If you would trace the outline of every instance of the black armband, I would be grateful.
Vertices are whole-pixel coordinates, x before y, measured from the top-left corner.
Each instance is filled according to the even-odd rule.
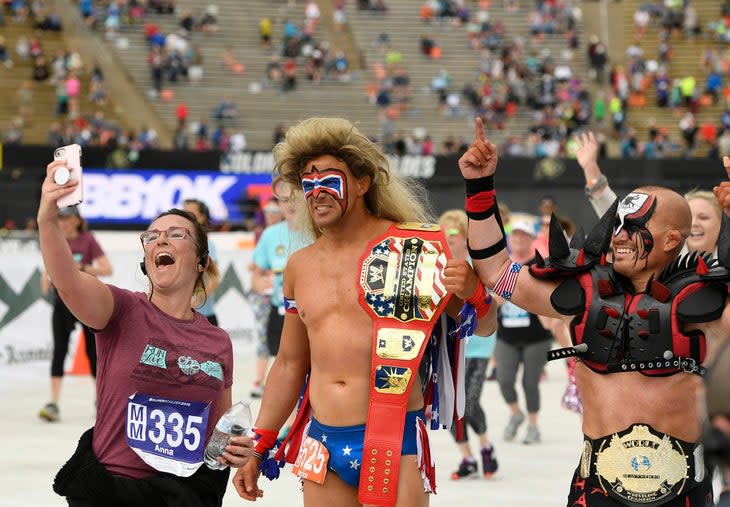
[[[479,193],[483,191],[487,191],[494,190],[494,175],[473,179],[465,179],[466,193],[467,196],[471,196]]]
[[[496,196],[493,181],[493,176],[488,176],[482,178],[465,180],[466,188],[466,195],[465,210],[469,219],[474,220],[484,220],[494,215],[497,210]]]
[[[506,248],[506,241],[503,235],[502,238],[495,244],[491,246],[481,249],[476,250],[471,248],[467,241],[467,246],[470,257],[475,260],[480,260],[485,259],[491,257],[495,255],[501,251]]]
[[[493,256],[506,248],[506,242],[503,223],[500,215],[494,187],[494,175],[480,178],[465,180],[466,186],[466,201],[465,210],[469,220],[484,220],[492,216],[496,219],[502,233],[502,237],[495,244],[485,248],[476,250],[471,248],[467,242],[468,251],[472,259],[485,259]]]

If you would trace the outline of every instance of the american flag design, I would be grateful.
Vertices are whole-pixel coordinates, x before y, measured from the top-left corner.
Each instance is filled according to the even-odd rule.
[[[284,297],[283,300],[285,313],[294,314],[298,314],[298,309],[295,300]]]
[[[516,262],[512,262],[508,269],[503,273],[498,282],[493,289],[493,292],[506,300],[511,299],[513,291],[517,281],[522,265]]]
[[[446,295],[443,273],[447,259],[442,245],[438,242],[425,241],[420,238],[409,238],[389,237],[375,245],[363,263],[360,280],[368,307],[380,318],[395,318],[404,322],[415,320],[431,320],[441,302]],[[396,269],[396,273],[388,273],[388,269]],[[390,286],[386,287],[386,282],[390,282]]]

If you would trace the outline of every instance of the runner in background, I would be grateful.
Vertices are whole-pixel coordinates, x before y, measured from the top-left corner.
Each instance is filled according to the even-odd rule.
[[[204,280],[204,291],[201,286],[195,291],[191,303],[194,308],[208,319],[213,325],[218,326],[218,320],[214,307],[216,296],[214,294],[220,282],[220,274],[217,263],[218,259],[214,242],[208,239],[208,250],[210,261],[209,265],[203,276]],[[200,225],[205,229],[206,233],[210,232],[211,222],[210,212],[207,205],[202,201],[198,199],[185,199],[183,203],[183,209],[193,214]]]
[[[487,367],[494,350],[496,333],[486,337],[475,335],[467,337],[465,356],[465,406],[464,419],[453,424],[452,433],[462,458],[457,470],[451,473],[451,480],[458,480],[474,476],[479,472],[477,460],[472,453],[469,442],[469,427],[477,436],[483,476],[489,478],[497,471],[498,465],[493,444],[489,440],[487,430],[487,420],[485,411],[480,400],[486,375]],[[448,210],[440,216],[438,221],[445,233],[448,245],[454,259],[469,260],[466,237],[468,224],[467,214],[462,210]]]
[[[306,244],[304,237],[297,229],[295,215],[297,210],[295,201],[291,197],[291,189],[286,185],[278,185],[276,195],[279,206],[281,220],[268,226],[262,233],[256,245],[253,255],[252,284],[253,290],[262,295],[270,295],[270,305],[265,334],[266,338],[267,358],[257,363],[256,380],[251,392],[252,397],[261,397],[265,383],[265,373],[270,358],[277,358],[285,313],[282,289],[284,269],[291,254]]]
[[[87,230],[85,221],[80,215],[77,207],[68,207],[58,210],[58,222],[71,250],[76,270],[95,276],[109,276],[112,272],[111,264],[91,232]],[[53,343],[53,354],[51,364],[51,400],[39,411],[39,417],[50,422],[58,421],[60,417],[59,401],[64,373],[64,362],[69,349],[70,338],[78,320],[65,304],[55,289],[52,319]],[[85,351],[90,363],[91,375],[96,379],[97,365],[95,335],[91,328],[80,322],[84,335]],[[46,272],[41,275],[41,291],[45,296],[53,287],[53,282]]]
[[[267,341],[267,331],[268,321],[271,309],[271,296],[273,288],[274,277],[273,272],[268,271],[265,276],[252,276],[252,285],[247,297],[255,318],[255,327],[257,335],[255,378],[250,393],[251,398],[260,398],[263,394],[263,387],[270,357]],[[257,233],[256,240],[257,245],[263,231],[268,227],[280,222],[283,218],[278,199],[274,195],[261,209],[265,228]],[[249,268],[252,273],[256,270],[256,264],[252,261]]]

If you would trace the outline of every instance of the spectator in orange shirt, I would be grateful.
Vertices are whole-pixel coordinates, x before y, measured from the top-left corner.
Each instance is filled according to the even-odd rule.
[[[425,1],[421,6],[420,11],[420,18],[422,22],[427,24],[431,24],[433,20],[434,14],[429,1]]]

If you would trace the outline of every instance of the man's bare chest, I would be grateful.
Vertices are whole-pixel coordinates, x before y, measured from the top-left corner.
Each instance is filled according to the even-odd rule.
[[[359,262],[340,259],[334,259],[329,263],[322,264],[309,270],[301,276],[297,276],[297,282],[295,288],[297,304],[299,309],[312,318],[326,313],[340,313],[362,312],[359,302],[360,298],[359,281],[360,272]]]

